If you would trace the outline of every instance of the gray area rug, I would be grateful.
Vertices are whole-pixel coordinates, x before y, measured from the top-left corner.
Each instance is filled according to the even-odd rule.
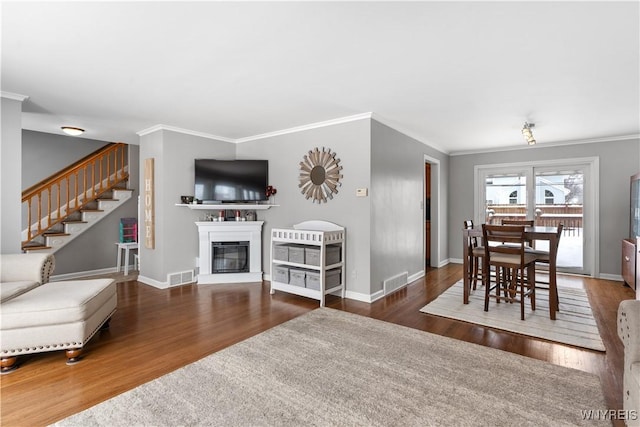
[[[479,285],[477,289],[470,294],[469,304],[463,304],[463,282],[459,281],[419,311],[426,313],[468,322],[534,337],[599,351],[605,351],[605,347],[600,335],[586,292],[579,288],[558,287],[560,311],[556,313],[556,320],[549,319],[549,297],[548,290],[536,289],[536,310],[532,311],[528,300],[525,305],[525,321],[520,320],[520,303],[496,303],[495,299],[490,301],[489,311],[484,312],[484,287]]]
[[[319,308],[61,421],[57,426],[179,426],[194,425],[217,426],[425,426],[429,425],[460,426],[546,426],[591,425],[596,422],[583,420],[582,411],[606,409],[599,379],[594,375],[501,351],[328,308]]]

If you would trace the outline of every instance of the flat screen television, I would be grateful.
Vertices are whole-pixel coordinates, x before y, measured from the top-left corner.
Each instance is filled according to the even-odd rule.
[[[268,184],[268,160],[231,160],[209,159],[195,159],[195,198],[205,203],[228,203],[255,202],[267,200],[266,191]]]

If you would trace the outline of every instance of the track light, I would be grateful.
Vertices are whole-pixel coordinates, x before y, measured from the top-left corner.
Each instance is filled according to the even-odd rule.
[[[84,129],[83,129],[76,127],[65,126],[61,127],[62,131],[69,135],[74,136],[78,136],[84,133]]]
[[[525,139],[529,145],[534,145],[536,144],[536,140],[534,138],[531,129],[536,126],[534,125],[536,124],[532,123],[525,122],[523,127],[522,129],[522,133]]]

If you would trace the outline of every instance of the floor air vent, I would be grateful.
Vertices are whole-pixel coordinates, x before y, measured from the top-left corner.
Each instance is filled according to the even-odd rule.
[[[384,290],[385,295],[388,295],[402,288],[408,284],[408,272],[404,272],[384,280],[383,284]]]
[[[174,286],[188,283],[192,283],[194,280],[194,275],[192,270],[188,270],[190,271],[186,271],[174,273],[169,273],[168,278],[169,286]]]

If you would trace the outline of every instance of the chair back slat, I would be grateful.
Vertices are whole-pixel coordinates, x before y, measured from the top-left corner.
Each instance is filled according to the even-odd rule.
[[[527,226],[531,227],[534,226],[534,220],[502,220],[502,225],[516,225]]]
[[[493,225],[483,224],[483,235],[485,243],[485,252],[488,257],[493,253],[519,255],[523,258],[525,245],[524,226],[506,225]],[[511,245],[504,245],[508,243]]]

